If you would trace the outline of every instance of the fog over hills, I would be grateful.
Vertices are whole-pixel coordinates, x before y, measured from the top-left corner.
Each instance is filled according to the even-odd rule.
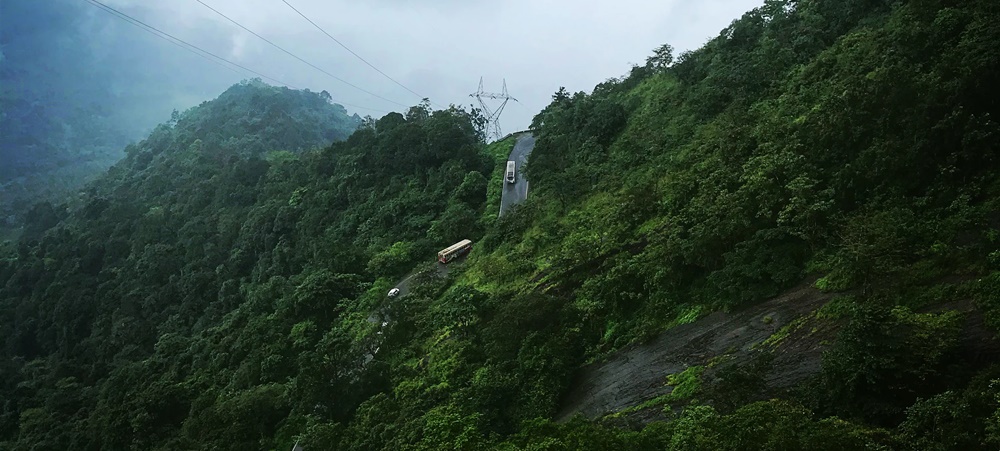
[[[239,81],[266,75],[265,82],[329,92],[334,102],[343,103],[352,114],[380,116],[389,111],[404,112],[426,96],[439,108],[454,104],[469,106],[480,77],[484,77],[486,91],[500,91],[504,78],[517,103],[510,103],[500,121],[504,131],[523,130],[556,89],[588,90],[608,76],[607,68],[642,62],[650,48],[669,40],[678,49],[693,49],[757,2],[746,0],[727,0],[699,6],[676,1],[629,0],[623,7],[603,5],[580,7],[573,2],[466,2],[439,1],[414,4],[383,1],[364,3],[303,0],[289,3],[390,77],[390,81],[329,39],[281,1],[239,0],[152,2],[133,0],[106,0],[100,3],[258,74],[186,51],[183,46],[157,37],[85,0],[4,0],[0,8],[0,230],[19,226],[27,209],[37,200],[60,200],[121,157],[124,146],[145,136],[156,124],[169,120],[172,110],[183,111],[215,96]],[[233,20],[323,70],[326,74],[276,49],[228,19]]]

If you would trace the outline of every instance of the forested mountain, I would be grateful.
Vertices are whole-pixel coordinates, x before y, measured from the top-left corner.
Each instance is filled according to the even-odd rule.
[[[0,447],[48,449],[286,449],[297,440],[308,449],[996,449],[1000,444],[1000,177],[997,170],[1000,58],[1000,5],[993,1],[768,0],[698,50],[675,56],[668,45],[657,49],[645,64],[586,93],[559,92],[533,122],[537,143],[525,170],[533,188],[527,201],[499,219],[494,217],[509,141],[482,145],[481,116],[456,109],[432,112],[426,104],[363,123],[353,135],[322,150],[291,153],[308,127],[294,119],[245,120],[223,105],[243,105],[256,112],[314,96],[251,83],[235,87],[215,101],[184,114],[127,150],[128,157],[88,189],[80,207],[42,206],[34,210],[23,238],[0,259],[0,333],[6,339],[0,360]],[[817,293],[820,305],[745,349],[712,349],[697,341],[688,344],[703,362],[661,376],[670,393],[597,417],[554,421],[567,404],[582,368],[634,350],[665,332],[696,329],[718,311],[736,312],[778,301],[791,289]],[[775,390],[773,361],[805,356],[804,346],[823,351],[821,359],[792,390]],[[463,238],[477,242],[468,260],[443,273],[429,268],[435,251]],[[388,299],[385,292],[414,269],[407,295]],[[626,379],[601,389],[628,387]]]
[[[184,52],[85,2],[73,0],[4,0],[0,5],[0,241],[22,225],[26,212],[34,202],[41,200],[61,201],[123,157],[122,148],[144,137],[159,123],[167,120],[174,109],[182,110],[216,95],[231,83],[232,73],[212,65],[205,66],[199,57]]]
[[[0,103],[3,110],[3,119],[0,123],[0,183],[6,184],[17,177],[53,170],[63,166],[93,160],[107,167],[120,157],[120,150],[144,128],[154,125],[122,114],[120,98],[116,97],[111,76],[114,66],[98,59],[84,38],[81,11],[72,2],[65,2],[56,8],[39,8],[37,3],[20,0],[4,1],[0,9],[3,23],[0,29]],[[130,111],[135,115],[137,108],[133,106]]]
[[[352,405],[342,399],[370,395],[371,380],[354,381],[361,355],[353,336],[363,333],[366,315],[354,326],[346,320],[369,306],[358,297],[372,290],[368,261],[378,262],[377,271],[397,275],[441,242],[470,230],[466,222],[485,203],[487,161],[480,153],[480,138],[472,118],[459,110],[430,112],[424,106],[364,123],[348,140],[321,151],[297,152],[317,143],[342,139],[357,124],[320,94],[271,87],[255,81],[234,86],[219,97],[158,127],[147,139],[126,149],[127,157],[86,190],[82,205],[65,216],[66,206],[36,205],[15,256],[3,262],[2,317],[4,346],[2,435],[7,446],[47,449],[191,448],[214,442],[242,449],[274,433],[279,421],[293,409],[311,412],[316,408],[342,419]],[[214,405],[220,396],[241,405],[216,406],[189,419],[188,410],[194,405]],[[243,402],[228,396],[240,392]]]

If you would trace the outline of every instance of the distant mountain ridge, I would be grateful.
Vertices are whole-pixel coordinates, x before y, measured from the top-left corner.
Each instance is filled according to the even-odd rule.
[[[244,81],[229,88],[217,98],[181,113],[175,112],[171,119],[157,127],[145,140],[125,146],[125,163],[131,167],[148,164],[161,152],[187,150],[210,154],[217,158],[259,156],[270,151],[287,151],[296,153],[313,148],[325,147],[333,142],[345,140],[363,121],[357,114],[350,115],[342,105],[332,103],[329,93],[274,87],[255,79]],[[6,209],[9,226],[18,223],[16,218],[27,213],[26,206],[36,201],[50,200],[57,204],[62,202],[57,198],[31,198],[41,189],[15,180],[0,188],[13,200],[19,200],[16,210],[11,200],[6,200],[0,207]],[[103,169],[85,161],[74,164],[84,165],[95,174]]]
[[[349,115],[342,105],[332,103],[329,94],[271,86],[255,78],[232,86],[214,100],[206,102],[170,120],[180,140],[201,139],[206,146],[217,145],[244,156],[258,155],[268,151],[283,150],[298,152],[315,147],[324,147],[335,141],[345,140],[360,124],[362,120],[357,114]]]
[[[16,245],[0,244],[0,332],[6,337],[0,350],[0,449],[190,449],[208,447],[257,449],[260,435],[274,434],[271,409],[321,410],[344,419],[356,404],[372,394],[372,385],[356,380],[353,369],[369,331],[368,312],[386,294],[388,281],[458,237],[480,233],[477,220],[486,216],[486,175],[495,163],[485,153],[476,114],[455,108],[432,112],[425,103],[374,121],[347,115],[324,94],[275,87],[249,80],[232,87],[217,98],[175,116],[126,150],[126,156],[67,203],[39,203],[26,214],[28,224]],[[160,363],[177,351],[199,356],[170,370]],[[217,395],[236,404],[204,410],[204,402]],[[29,372],[49,356],[60,362],[32,377]],[[240,351],[223,350],[235,339],[247,346]],[[289,331],[304,338],[289,348]],[[68,400],[59,406],[41,405],[57,398]],[[256,407],[259,396],[276,396]],[[258,391],[258,380],[273,386]],[[29,388],[21,383],[29,379],[39,383]]]
[[[41,204],[27,215],[29,226],[17,244],[0,245],[0,436],[1,449],[282,449],[433,450],[509,450],[999,449],[1000,425],[1000,174],[995,170],[1000,152],[1000,5],[994,0],[768,0],[733,23],[700,49],[676,56],[665,43],[642,64],[586,93],[558,90],[531,125],[536,143],[519,177],[531,182],[529,198],[497,218],[512,139],[484,146],[482,113],[452,108],[433,112],[427,103],[363,122],[345,141],[301,152],[322,139],[326,96],[246,82],[158,127],[71,204]],[[434,253],[465,238],[476,243],[467,257],[439,272]],[[404,280],[406,292],[387,295]]]
[[[43,200],[59,203],[125,156],[123,149],[130,143],[143,139],[160,123],[169,120],[172,110],[183,110],[214,97],[238,80],[232,73],[141,30],[85,2],[73,0],[5,0],[0,3],[0,242],[15,236],[32,204]],[[226,32],[205,23],[194,24],[208,42],[225,42]],[[326,130],[323,145],[344,137],[333,128]],[[304,140],[319,142],[311,131],[290,128],[288,132],[305,134]],[[323,121],[319,116],[337,114],[332,107],[306,123],[316,125]],[[148,6],[136,3],[130,6],[140,10]],[[323,102],[313,95],[313,102]]]

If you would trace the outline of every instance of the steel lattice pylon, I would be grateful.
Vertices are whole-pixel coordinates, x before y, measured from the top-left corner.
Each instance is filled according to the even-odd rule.
[[[499,140],[502,136],[501,129],[499,123],[499,118],[507,103],[511,100],[517,102],[517,99],[512,97],[508,94],[505,79],[503,82],[503,89],[501,93],[492,93],[483,91],[483,81],[482,76],[479,85],[478,92],[468,95],[477,99],[482,110],[487,120],[486,137],[488,141],[492,141]],[[495,109],[490,108],[487,104],[487,100],[501,101],[499,107]]]

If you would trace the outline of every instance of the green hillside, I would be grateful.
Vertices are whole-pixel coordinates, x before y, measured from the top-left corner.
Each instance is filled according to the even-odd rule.
[[[88,121],[107,121],[111,119],[78,111],[68,118],[54,112],[48,117],[39,112],[30,117],[14,116],[22,111],[21,102],[4,102],[11,105],[4,127],[12,129],[0,131],[0,145],[9,155],[2,156],[10,163],[2,168],[8,174],[0,174],[0,241],[17,234],[24,221],[25,214],[35,202],[73,198],[87,180],[93,179],[124,156],[138,149],[134,146],[127,146],[122,154],[122,149],[128,141],[122,132],[111,139],[102,126]],[[181,114],[175,113],[166,126],[176,126],[173,135],[156,132],[149,139],[179,139],[185,142],[200,138],[204,146],[230,155],[248,156],[279,150],[299,152],[346,139],[360,124],[362,118],[347,113],[343,106],[332,103],[328,92],[314,93],[266,86],[257,79],[233,86],[215,100]],[[76,142],[84,138],[78,136],[68,138],[54,130],[71,130],[76,127],[102,139],[95,150]],[[36,129],[24,124],[41,121],[40,116],[51,122],[60,122]],[[153,156],[153,152],[141,152],[142,156],[130,157],[140,163]],[[36,151],[24,150],[28,143],[44,142]],[[167,148],[161,143],[156,143],[154,152]],[[35,134],[27,139],[23,135],[29,132]],[[21,165],[31,163],[32,168]]]
[[[1000,444],[1000,177],[997,170],[1000,104],[1000,5],[990,0],[837,1],[771,0],[736,21],[700,49],[675,56],[669,46],[658,47],[646,63],[585,93],[558,92],[532,124],[537,142],[525,169],[532,194],[510,214],[495,218],[505,156],[513,140],[483,145],[481,116],[456,109],[433,111],[426,104],[363,123],[346,141],[309,152],[318,136],[309,113],[285,115],[319,95],[245,83],[163,125],[88,189],[78,205],[38,205],[20,242],[8,246],[0,263],[0,400],[0,449],[287,449],[297,440],[308,449],[357,449],[996,449]],[[670,393],[596,417],[554,421],[572,400],[584,369],[642,348],[666,332],[698,329],[721,311],[738,314],[794,290],[822,294],[822,306],[790,321],[752,349],[715,351],[687,342],[705,362],[661,377]],[[787,391],[763,375],[804,342],[822,351],[821,363]],[[444,272],[431,268],[435,251],[464,238],[477,242],[469,258]],[[386,291],[412,272],[408,294],[387,299]],[[622,379],[606,390],[638,389]],[[749,363],[732,355],[754,351]],[[247,119],[243,110],[266,112]]]

